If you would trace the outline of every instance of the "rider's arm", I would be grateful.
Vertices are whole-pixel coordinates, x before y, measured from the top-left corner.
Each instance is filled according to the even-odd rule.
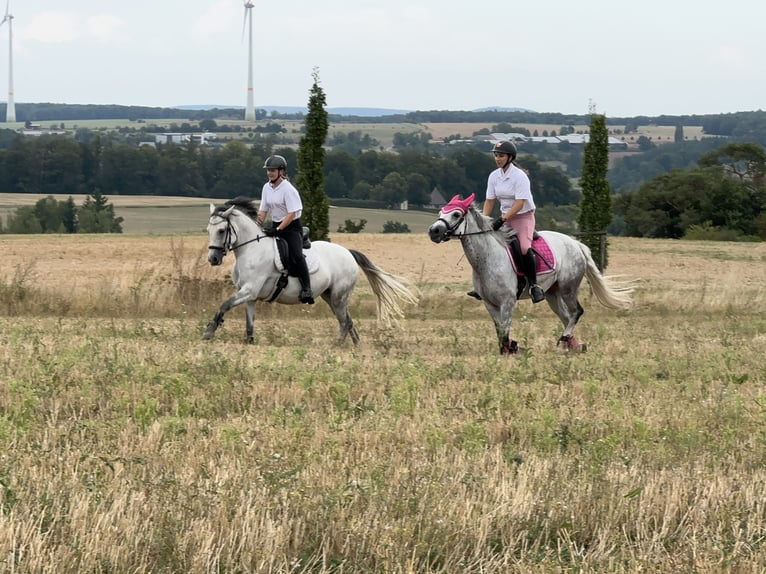
[[[281,231],[282,230],[286,227],[295,219],[296,215],[297,212],[288,212],[287,214],[282,220],[277,228],[277,229]]]
[[[483,207],[483,214],[486,216],[490,216],[492,212],[493,206],[494,208],[495,199],[485,199],[485,201]]]
[[[517,199],[509,210],[502,214],[503,219],[507,221],[518,213],[523,207],[525,203],[523,199]]]

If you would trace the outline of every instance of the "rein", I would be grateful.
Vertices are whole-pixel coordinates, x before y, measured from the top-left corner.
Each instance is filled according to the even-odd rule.
[[[450,239],[453,237],[461,238],[470,236],[486,234],[492,232],[492,230],[483,230],[472,232],[457,233],[456,230],[465,220],[465,211],[462,216],[456,223],[454,226],[450,226],[446,220],[442,217],[438,217],[437,221],[441,221],[445,226],[447,231],[445,241]]]
[[[253,242],[260,242],[260,240],[269,237],[268,235],[262,235],[258,234],[253,238],[238,244],[236,242],[232,242],[232,236],[236,239],[237,235],[229,219],[226,218],[227,225],[225,237],[222,246],[209,245],[208,249],[222,252],[222,258],[226,255],[229,250],[233,252],[242,247]]]

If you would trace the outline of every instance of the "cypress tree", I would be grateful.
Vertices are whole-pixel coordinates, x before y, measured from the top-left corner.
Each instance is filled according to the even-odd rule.
[[[298,155],[298,172],[296,180],[296,186],[301,194],[303,204],[302,223],[309,227],[312,240],[327,240],[329,231],[329,202],[325,192],[323,171],[325,154],[324,145],[329,129],[328,115],[326,111],[326,96],[319,83],[318,69],[314,68],[312,75],[314,82],[310,91],[308,110],[305,121],[305,134],[299,142]]]
[[[594,258],[602,272],[606,268],[608,260],[607,255],[607,244],[605,232],[612,219],[610,185],[606,178],[608,167],[608,135],[605,116],[593,113],[591,117],[589,142],[584,145],[584,152],[582,173],[580,184],[582,195],[578,220],[579,229],[582,234],[581,241],[590,247]]]

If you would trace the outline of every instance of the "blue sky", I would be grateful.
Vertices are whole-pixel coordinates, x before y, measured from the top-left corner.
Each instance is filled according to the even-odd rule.
[[[607,116],[706,114],[766,109],[766,3],[735,0],[713,6],[689,0],[627,2],[616,0],[552,0],[536,2],[474,2],[451,0],[284,0],[269,2],[253,0],[255,106],[305,106],[312,82],[312,70],[317,66],[329,107],[371,107],[416,110],[469,110],[489,106],[522,107],[542,112],[587,113],[590,101]],[[241,0],[10,0],[14,37],[15,103],[36,102],[170,106],[193,104],[245,105],[247,81],[247,43],[243,36],[243,4]],[[0,27],[0,101],[6,98],[8,69],[8,27]]]

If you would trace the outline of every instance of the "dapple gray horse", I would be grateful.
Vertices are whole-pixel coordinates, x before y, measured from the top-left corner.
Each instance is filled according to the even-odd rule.
[[[237,258],[231,274],[238,291],[222,304],[203,335],[204,340],[212,338],[223,320],[224,314],[232,308],[244,303],[246,311],[246,341],[252,344],[255,301],[262,300],[286,304],[299,304],[300,285],[297,278],[290,276],[283,287],[280,282],[284,275],[276,245],[276,239],[266,234],[261,226],[256,222],[257,206],[250,200],[238,198],[218,207],[211,204],[208,228],[209,238],[208,262],[212,265],[220,265],[228,252],[233,252]],[[363,270],[377,299],[378,320],[388,324],[404,315],[399,303],[417,304],[417,297],[404,280],[380,269],[362,253],[325,241],[314,241],[305,253],[312,261],[309,265],[311,286],[314,294],[321,297],[331,308],[340,325],[338,343],[342,343],[349,334],[354,344],[359,344],[360,339],[348,310],[348,302],[359,276],[359,267]]]
[[[510,232],[492,230],[490,218],[484,216],[473,206],[474,194],[463,200],[457,195],[439,212],[437,220],[428,228],[429,238],[437,244],[455,237],[459,238],[472,270],[473,288],[480,296],[494,322],[501,355],[518,352],[517,342],[510,339],[511,320],[517,299],[518,277],[512,265],[508,241]],[[601,274],[586,245],[566,235],[550,231],[539,232],[550,248],[550,255],[555,262],[555,268],[541,273],[538,266],[537,282],[545,292],[546,301],[563,323],[564,331],[558,342],[566,350],[584,351],[586,346],[579,344],[573,335],[574,328],[584,311],[578,300],[578,292],[583,276],[587,279],[597,300],[607,308],[618,310],[627,309],[632,305],[631,294],[632,288],[629,284],[619,285]],[[528,285],[520,297],[528,297]]]

